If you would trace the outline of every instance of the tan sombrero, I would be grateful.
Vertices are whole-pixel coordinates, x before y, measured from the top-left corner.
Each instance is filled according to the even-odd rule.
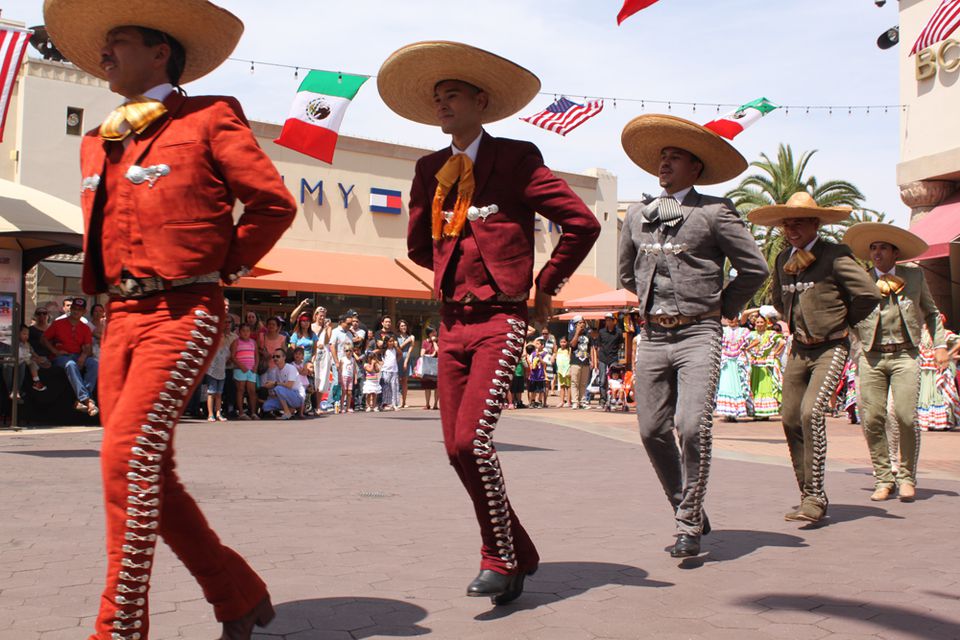
[[[483,124],[506,118],[518,112],[532,100],[540,89],[540,81],[533,73],[506,59],[484,50],[461,43],[442,41],[426,41],[408,45],[391,54],[381,67],[377,79],[378,90],[385,103],[400,116],[423,124],[438,125],[433,99],[436,83],[446,80],[459,80],[474,85],[488,94],[489,103],[483,117]]]
[[[917,235],[905,229],[887,223],[867,222],[861,222],[850,227],[843,236],[843,243],[848,245],[856,257],[866,261],[870,260],[870,245],[875,242],[884,242],[894,246],[899,250],[900,255],[898,259],[902,261],[911,260],[923,254],[929,248],[927,243]]]
[[[814,199],[807,192],[803,191],[792,195],[785,204],[772,205],[756,208],[747,214],[748,221],[763,226],[780,226],[785,218],[818,218],[822,224],[833,224],[847,219],[852,211],[852,207],[819,207]]]
[[[186,50],[186,63],[180,82],[184,84],[202,77],[215,69],[228,58],[236,46],[244,29],[243,23],[231,13],[205,0],[44,0],[44,24],[52,41],[68,60],[81,69],[101,79],[107,78],[100,66],[102,50],[108,31],[121,26],[140,26],[161,31],[175,38]]]
[[[647,114],[636,117],[627,124],[622,133],[622,146],[631,160],[647,172],[655,176],[659,176],[660,156],[665,147],[677,147],[695,155],[704,163],[703,172],[695,184],[704,185],[720,183],[732,179],[746,170],[748,164],[745,158],[721,136],[698,124],[678,117],[660,114]]]

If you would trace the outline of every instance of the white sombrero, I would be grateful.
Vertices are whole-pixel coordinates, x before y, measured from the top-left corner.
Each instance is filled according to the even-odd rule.
[[[377,79],[379,93],[388,107],[402,117],[424,124],[438,125],[433,99],[435,86],[443,80],[461,80],[482,89],[489,97],[489,103],[483,115],[483,124],[506,118],[518,112],[532,100],[540,89],[540,81],[532,72],[506,59],[484,50],[461,43],[442,41],[426,41],[408,45],[391,54],[381,67]]]
[[[720,183],[732,179],[747,169],[748,164],[745,158],[723,138],[714,132],[696,123],[674,116],[659,114],[647,114],[636,117],[627,124],[622,133],[622,145],[630,159],[648,173],[655,176],[659,175],[660,157],[663,148],[670,147],[682,149],[697,156],[703,163],[703,172],[695,184],[704,185]]]
[[[112,29],[125,26],[140,26],[164,32],[174,38],[185,48],[186,64],[180,80],[184,84],[204,76],[222,64],[234,50],[244,29],[243,23],[230,12],[205,0],[44,0],[45,25],[52,41],[68,60],[81,69],[102,79],[106,79],[106,74],[100,66],[102,49],[107,35]]]
[[[754,209],[747,214],[748,221],[763,226],[780,226],[785,218],[816,218],[823,224],[833,224],[847,219],[852,211],[852,207],[820,207],[809,193],[804,191],[793,194],[785,204],[770,205]]]
[[[907,230],[887,223],[863,222],[851,226],[846,232],[842,241],[849,246],[856,257],[866,261],[870,260],[870,245],[875,242],[884,242],[894,246],[899,250],[900,255],[898,259],[903,261],[912,260],[927,251],[928,245],[922,238]]]

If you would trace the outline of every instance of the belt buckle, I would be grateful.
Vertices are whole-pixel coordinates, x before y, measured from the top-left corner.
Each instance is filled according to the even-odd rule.
[[[121,293],[125,297],[135,297],[143,295],[143,288],[141,283],[137,278],[130,277],[126,278],[123,278],[118,285]]]
[[[680,323],[680,318],[677,316],[663,316],[656,321],[659,325],[665,328],[670,329],[677,327]]]

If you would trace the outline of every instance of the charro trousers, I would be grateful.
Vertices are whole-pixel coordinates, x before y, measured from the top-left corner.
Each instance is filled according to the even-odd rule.
[[[675,329],[665,329],[655,325],[646,326],[635,341],[634,387],[640,434],[646,451],[675,514],[677,530],[682,534],[701,535],[703,527],[703,503],[706,491],[712,452],[712,416],[720,370],[721,342],[721,327],[717,321],[711,319]]]
[[[866,352],[859,358],[859,401],[863,429],[874,468],[875,486],[892,488],[899,483],[916,484],[917,462],[919,454],[920,432],[916,418],[916,411],[919,393],[919,365],[917,361],[918,351],[913,349],[889,354]],[[886,428],[888,395],[892,391],[897,427],[899,431],[899,452],[889,446]],[[892,470],[891,451],[895,457],[899,453],[900,460],[897,475]]]
[[[197,285],[137,300],[110,299],[107,310],[108,318],[101,351],[100,396],[104,430],[101,457],[106,516],[107,578],[93,640],[147,640],[149,633],[148,595],[156,540],[163,539],[200,584],[219,621],[241,618],[266,596],[265,584],[239,555],[222,544],[177,476],[174,457],[174,433],[185,404],[199,383],[218,347],[220,320],[224,310],[222,291],[215,285]]]
[[[824,487],[827,444],[825,416],[830,400],[835,392],[849,352],[849,342],[833,343],[812,348],[806,348],[795,342],[789,355],[783,378],[782,423],[798,485],[804,501],[811,500],[825,506],[828,502]]]
[[[508,500],[501,464],[493,440],[493,433],[509,391],[511,378],[524,344],[527,311],[525,304],[481,305],[446,304],[442,307],[438,367],[438,390],[444,440],[447,456],[472,500],[481,535],[481,568],[507,574],[517,571],[531,572],[539,565],[539,554]]]

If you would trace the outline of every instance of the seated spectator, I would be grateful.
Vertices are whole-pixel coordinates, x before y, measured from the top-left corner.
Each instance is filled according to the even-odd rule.
[[[298,416],[302,418],[305,416],[306,400],[306,395],[315,391],[313,376],[313,364],[304,359],[305,353],[303,347],[296,347],[293,351],[293,365],[297,370],[301,387],[304,391],[303,395],[304,401],[301,405]],[[315,415],[319,415],[320,412],[318,399],[315,409]]]
[[[42,340],[43,335],[50,325],[50,314],[48,309],[44,306],[40,306],[35,310],[32,322],[29,328],[29,339],[30,345],[36,355],[43,360],[38,363],[43,367],[50,367],[49,359],[52,355],[47,349]]]
[[[46,386],[39,380],[39,359],[33,351],[29,342],[29,329],[26,324],[20,326],[19,337],[18,368],[19,366],[18,385],[21,390],[26,381],[26,371],[28,367],[32,375],[33,389],[41,392],[46,390]],[[14,366],[6,363],[3,367],[3,378],[7,388],[10,392],[10,398],[22,402],[21,394],[13,389],[13,378]]]
[[[283,348],[275,350],[272,356],[274,366],[263,376],[264,380],[263,387],[268,390],[268,397],[263,406],[264,412],[277,411],[282,411],[280,418],[285,420],[293,417],[295,411],[300,409],[304,400],[304,390],[300,382],[298,372],[292,364],[286,363],[286,352]]]
[[[93,355],[99,359],[100,355],[100,346],[103,333],[105,327],[106,317],[104,305],[96,303],[91,306],[90,317],[90,324],[93,334]]]
[[[70,307],[70,315],[66,318],[56,320],[47,330],[42,338],[44,345],[53,355],[53,364],[64,369],[77,398],[75,409],[86,412],[91,416],[96,416],[100,411],[91,397],[95,390],[97,382],[98,362],[92,355],[93,334],[91,328],[83,322],[83,315],[86,308],[86,301],[82,298],[74,298]]]
[[[70,311],[72,303],[75,298],[71,297],[67,297],[62,301],[61,314],[56,317],[54,321],[68,318],[70,315]],[[92,326],[90,322],[86,317],[82,316],[81,317],[82,322],[88,326]]]

